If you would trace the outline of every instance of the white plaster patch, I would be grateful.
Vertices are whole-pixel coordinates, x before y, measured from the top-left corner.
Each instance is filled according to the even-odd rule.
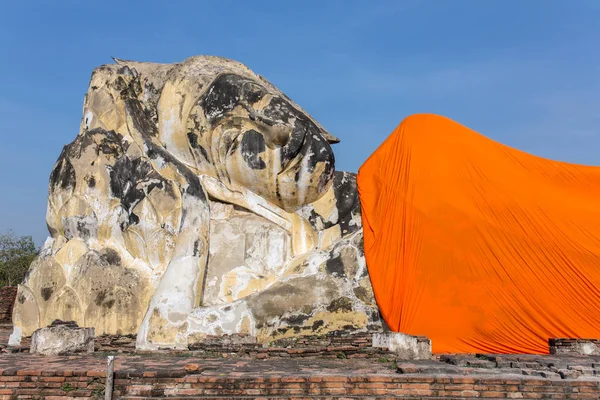
[[[84,114],[83,121],[84,119],[84,125],[86,129],[90,129],[90,127],[92,124],[94,118],[94,114],[89,110],[86,110]]]
[[[238,301],[227,305],[197,308],[190,314],[188,334],[199,333],[209,335],[225,334],[248,333],[251,335],[256,335],[256,331],[254,319],[245,301]],[[250,332],[242,332],[242,322],[246,317],[250,322]]]
[[[400,359],[409,359],[414,360],[425,359],[429,359],[432,357],[431,348],[431,341],[426,342],[420,341],[414,336],[404,334],[397,332],[386,332],[384,333],[374,333],[372,339],[372,345],[376,348],[387,348],[391,351],[397,354]]]
[[[13,331],[9,337],[8,344],[10,346],[20,346],[21,343],[22,333],[21,327],[20,327],[14,324]]]
[[[50,236],[46,238],[46,239],[40,250],[39,257],[45,257],[50,256],[52,255],[52,251],[55,240],[51,237]]]

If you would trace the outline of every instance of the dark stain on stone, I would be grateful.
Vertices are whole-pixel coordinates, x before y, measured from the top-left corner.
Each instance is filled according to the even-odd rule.
[[[330,221],[326,220],[319,214],[313,209],[310,210],[310,215],[308,216],[308,220],[312,227],[318,230],[317,227],[320,227],[320,229],[327,229],[333,226],[334,226],[337,221]]]
[[[116,300],[112,299],[103,304],[104,307],[108,309],[112,308],[115,303],[115,301]]]
[[[351,300],[347,297],[340,297],[338,298],[333,300],[327,308],[328,312],[351,312],[352,310],[352,304]]]
[[[108,294],[107,290],[102,290],[98,292],[94,300],[94,301],[97,306],[101,306]]]
[[[266,95],[266,90],[260,85],[256,83],[252,82],[246,82],[243,87],[243,96],[244,100],[251,104],[257,103],[259,101]]]
[[[83,219],[78,219],[76,222],[76,228],[78,236],[84,239],[88,239],[92,237],[92,232],[93,228],[88,221],[87,221]]]
[[[114,249],[110,248],[105,248],[103,251],[102,258],[110,265],[116,266],[120,266],[121,264],[121,259],[119,255]]]
[[[372,312],[368,313],[370,317],[370,320],[374,321],[378,321],[379,320],[383,321],[383,317],[380,312],[376,307],[375,309],[371,309],[371,311]]]
[[[266,163],[261,159],[260,154],[266,150],[265,140],[262,134],[255,130],[249,130],[244,133],[241,142],[241,153],[242,157],[246,162],[250,168],[260,170],[266,168]]]
[[[194,257],[198,257],[200,254],[200,240],[196,240],[194,243],[193,248],[193,255]]]
[[[234,74],[229,73],[218,76],[207,89],[205,93],[199,101],[200,106],[204,109],[205,115],[207,119],[213,126],[217,123],[237,106],[241,104],[247,107],[254,103],[258,102],[266,93],[265,89],[260,85],[247,78]]]
[[[126,155],[117,160],[114,165],[110,168],[109,174],[110,178],[110,188],[112,196],[121,200],[122,205],[129,213],[145,196],[145,192],[149,193],[154,187],[163,186],[164,178],[154,170],[151,163],[141,158],[131,159]]]
[[[336,206],[338,210],[340,228],[343,237],[349,235],[360,229],[359,224],[352,223],[353,220],[360,219],[361,210],[358,195],[356,180],[356,174],[347,172],[335,171],[333,179],[333,188],[336,201]]]
[[[210,160],[207,152],[203,146],[198,145],[197,150],[200,152],[207,162]]]
[[[289,123],[290,119],[296,117],[302,117],[307,118],[304,114],[300,112],[287,101],[280,96],[277,95],[272,97],[269,103],[263,110],[263,114],[270,119],[274,121],[286,124]]]
[[[198,144],[198,137],[195,133],[191,132],[187,133],[188,140],[192,148],[198,151],[207,162],[209,161],[208,153],[207,152],[204,147]]]
[[[126,108],[127,114],[131,117],[133,125],[141,134],[153,137],[157,136],[158,132],[157,126],[153,123],[151,118],[150,111],[145,111],[143,106],[141,102],[136,99],[131,98],[124,101]]]
[[[287,317],[281,319],[290,325],[302,325],[309,317],[309,315],[301,314],[298,314]]]
[[[98,154],[110,155],[116,158],[120,157],[125,152],[129,146],[129,142],[123,141],[123,136],[113,131],[107,131],[101,128],[94,128],[77,137],[72,143],[65,147],[66,154],[73,159],[79,159],[86,148],[92,146],[95,152]],[[93,166],[94,162],[92,161],[91,165]]]
[[[244,79],[238,75],[232,74],[223,74],[216,78],[208,89],[206,93],[200,101],[200,103],[204,110],[207,118],[211,123],[215,123],[227,113],[233,110],[237,105],[241,96],[241,90]]]
[[[113,132],[115,131],[99,131],[95,129],[95,130],[89,132],[94,135],[99,134],[103,136],[98,147],[101,153],[114,156],[115,158],[121,156],[127,149],[129,145],[127,142],[122,141],[122,136]]]
[[[127,68],[130,72],[129,74],[125,74],[125,76],[129,76],[134,78],[124,78],[123,76],[119,76],[113,83],[115,89],[119,90],[119,94],[122,100],[132,99],[136,98],[141,91],[141,87],[140,83],[139,78],[133,77],[133,73]]]
[[[26,297],[21,292],[18,297],[18,301],[20,304],[24,304],[25,300],[26,302]]]
[[[55,290],[51,287],[46,287],[41,289],[41,294],[42,298],[46,301],[48,301],[52,295],[54,291]]]
[[[256,321],[267,321],[275,319],[279,320],[283,315],[296,314],[302,314],[311,315],[315,309],[315,302],[322,302],[326,299],[332,299],[336,297],[337,289],[333,279],[318,279],[314,276],[303,277],[295,278],[287,282],[279,283],[265,290],[258,296],[248,296],[248,307],[255,311],[254,314]],[[312,293],[319,293],[319,298],[315,298]]]
[[[289,329],[290,328],[280,328],[275,332],[273,332],[273,336],[277,335],[275,334],[277,333],[281,334],[285,334]]]
[[[63,152],[59,158],[59,160],[53,170],[51,174],[50,180],[51,186],[55,187],[58,186],[63,189],[74,189],[76,184],[76,175],[75,170],[72,165],[70,161],[66,157],[64,148]]]
[[[369,292],[364,287],[360,286],[357,287],[353,289],[354,293],[358,299],[366,303],[370,301],[371,300],[369,294]]]
[[[344,214],[353,209],[356,204],[357,194],[356,175],[348,172],[337,171],[334,175],[334,182],[333,186],[336,197],[336,205],[339,211]]]
[[[139,224],[140,219],[139,218],[136,214],[132,212],[132,213],[129,214],[128,222],[128,226]],[[124,226],[121,226],[121,229],[125,231]]]
[[[312,326],[312,330],[315,331],[319,329],[321,327],[325,325],[324,321],[322,320],[318,320],[314,322]]]
[[[334,274],[340,277],[346,277],[345,272],[344,265],[342,260],[340,256],[339,256],[328,259],[326,262],[326,271],[330,274]]]
[[[96,184],[96,181],[94,176],[90,176],[88,179],[88,185],[90,188],[94,188]]]

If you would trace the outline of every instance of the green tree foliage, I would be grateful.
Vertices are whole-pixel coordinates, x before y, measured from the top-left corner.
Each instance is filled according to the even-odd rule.
[[[0,286],[12,286],[21,283],[24,279],[31,263],[38,253],[31,236],[16,237],[13,232],[9,231],[8,233],[0,235]]]

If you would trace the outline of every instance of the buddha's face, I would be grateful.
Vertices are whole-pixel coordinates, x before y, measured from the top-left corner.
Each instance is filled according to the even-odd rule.
[[[224,74],[217,77],[209,86],[197,103],[196,108],[190,115],[202,114],[202,123],[187,123],[194,134],[210,148],[210,156],[220,176],[245,187],[289,211],[317,200],[329,189],[334,171],[334,156],[329,143],[337,140],[316,125],[306,114],[295,107],[291,100],[278,93],[271,93],[257,81],[234,74]]]

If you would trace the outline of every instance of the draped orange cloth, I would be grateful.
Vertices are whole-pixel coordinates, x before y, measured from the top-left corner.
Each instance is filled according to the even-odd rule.
[[[362,210],[366,259],[377,302],[384,319],[392,330],[431,338],[434,353],[548,353],[548,338],[600,338],[600,168],[559,162],[537,157],[495,142],[445,117],[425,114],[406,118],[358,171],[358,186]]]

